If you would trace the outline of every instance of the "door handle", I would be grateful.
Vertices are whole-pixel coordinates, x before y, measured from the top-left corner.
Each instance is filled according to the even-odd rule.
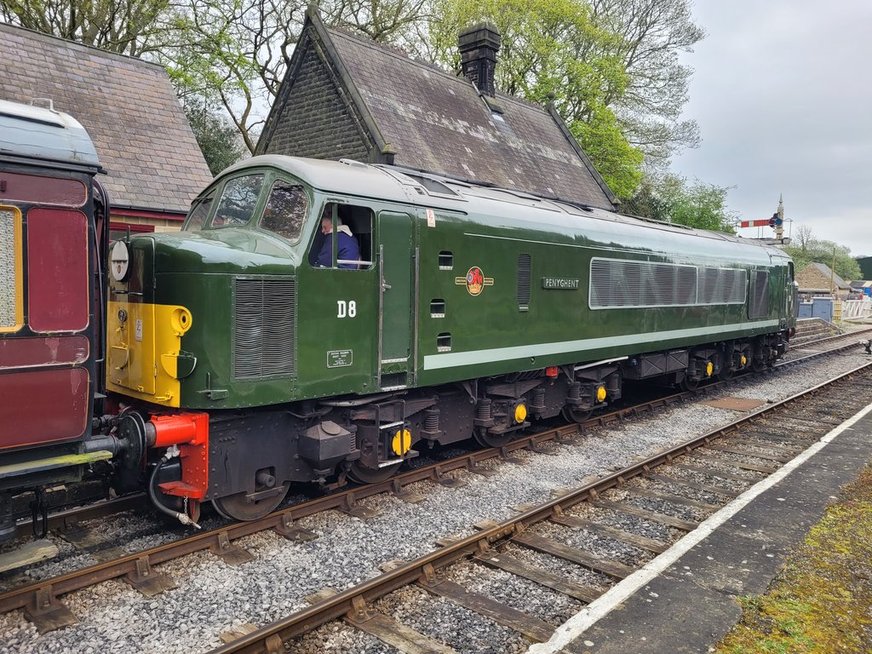
[[[393,287],[386,281],[382,281],[382,291],[389,290]]]

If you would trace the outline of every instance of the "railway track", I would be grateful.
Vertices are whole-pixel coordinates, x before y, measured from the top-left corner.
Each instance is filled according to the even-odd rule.
[[[148,503],[144,492],[134,494],[50,513],[47,517],[44,526],[47,531],[64,531],[74,527],[80,523],[128,511],[145,509]],[[775,365],[774,369],[782,369],[822,357],[842,352],[857,347],[858,341],[863,338],[872,338],[872,328],[820,339],[803,344],[796,352],[792,350],[787,353],[786,358]],[[655,410],[675,402],[683,401],[695,394],[690,392],[682,392],[669,394],[616,411],[611,411],[600,414],[583,424],[582,428],[597,425],[601,426],[624,419],[629,415]],[[18,522],[15,535],[20,538],[34,534],[34,521],[25,519]],[[817,352],[795,356],[798,351],[828,343],[839,343],[833,347]],[[720,388],[724,382],[715,381],[701,388],[703,393]]]
[[[528,642],[548,641],[556,624],[452,581],[452,568],[465,565],[495,568],[588,604],[638,569],[740,493],[772,473],[867,404],[872,388],[872,362],[851,371],[603,478],[566,491],[550,501],[531,507],[521,507],[517,516],[503,522],[478,524],[478,531],[411,562],[396,565],[381,575],[339,593],[323,592],[309,608],[294,613],[212,650],[212,654],[285,651],[290,641],[338,619],[404,652],[452,652],[450,646],[379,611],[379,603],[400,589],[414,585],[433,598],[443,598],[521,634]],[[517,550],[543,553],[597,574],[604,582],[596,585],[582,584],[529,563]],[[619,542],[627,554],[619,558],[598,554],[596,544],[603,539]],[[648,525],[647,534],[628,525]]]
[[[867,328],[817,339],[800,343],[791,347],[784,359],[781,363],[789,363],[796,360],[803,360],[826,354],[840,351],[857,345],[858,341],[872,339],[872,328]],[[798,357],[793,356],[795,353],[833,343],[840,343],[837,346],[818,352]]]
[[[240,563],[251,557],[233,543],[240,538],[261,531],[272,529],[288,538],[304,540],[312,536],[294,525],[298,519],[330,509],[338,509],[364,518],[368,512],[357,501],[381,493],[392,493],[403,499],[410,499],[408,487],[425,479],[448,486],[457,483],[451,473],[461,470],[488,474],[488,469],[480,465],[489,459],[511,458],[512,453],[522,449],[538,450],[548,447],[548,442],[571,439],[580,432],[578,426],[570,425],[521,438],[502,448],[478,451],[410,471],[382,484],[348,489],[286,508],[256,522],[234,524],[96,565],[58,577],[20,587],[0,595],[0,613],[20,608],[43,632],[76,621],[58,598],[67,593],[85,588],[109,579],[124,578],[134,587],[147,594],[153,594],[173,586],[174,582],[155,570],[154,566],[197,551],[210,550],[229,563]],[[679,393],[600,416],[584,424],[581,428],[608,424],[685,400],[699,394]],[[788,361],[780,367],[797,363]]]

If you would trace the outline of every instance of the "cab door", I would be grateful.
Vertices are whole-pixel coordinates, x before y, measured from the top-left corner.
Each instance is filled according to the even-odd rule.
[[[414,278],[416,255],[414,247],[414,223],[411,214],[383,211],[378,214],[378,236],[377,240],[378,268],[378,347],[377,386],[383,390],[408,387],[414,383],[414,352],[413,327],[415,323]]]

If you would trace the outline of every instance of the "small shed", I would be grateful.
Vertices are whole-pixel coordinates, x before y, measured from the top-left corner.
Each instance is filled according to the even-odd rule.
[[[843,299],[847,297],[850,291],[850,287],[848,283],[832,271],[830,267],[822,263],[812,262],[800,270],[795,277],[799,287],[799,292],[802,296],[825,295],[832,295],[838,298]]]

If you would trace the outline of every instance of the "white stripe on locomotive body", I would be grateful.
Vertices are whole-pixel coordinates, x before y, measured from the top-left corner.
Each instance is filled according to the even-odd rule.
[[[424,370],[436,370],[478,364],[573,352],[626,345],[639,345],[673,339],[688,338],[699,336],[711,336],[744,330],[772,328],[778,328],[778,320],[737,323],[719,326],[712,326],[655,332],[644,334],[633,334],[548,343],[429,355],[424,356]]]

